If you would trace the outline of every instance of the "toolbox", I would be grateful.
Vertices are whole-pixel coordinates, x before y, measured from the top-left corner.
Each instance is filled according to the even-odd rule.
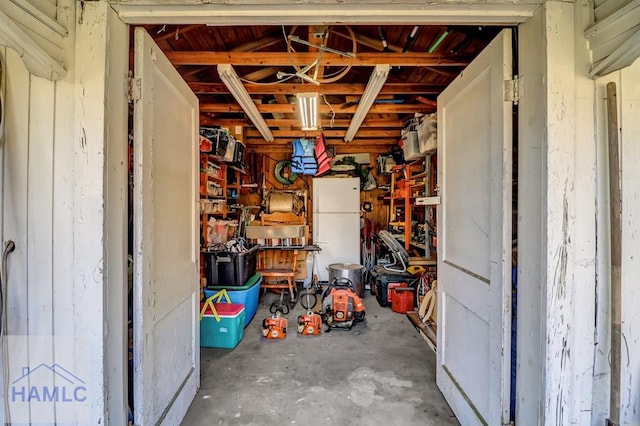
[[[386,270],[382,265],[377,265],[372,268],[370,275],[371,279],[370,285],[380,306],[385,307],[390,306],[391,296],[391,290],[396,287],[407,287],[415,278],[413,275],[407,272],[395,272]]]

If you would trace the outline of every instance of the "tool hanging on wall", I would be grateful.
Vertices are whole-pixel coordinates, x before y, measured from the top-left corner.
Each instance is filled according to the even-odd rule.
[[[287,186],[293,184],[299,175],[291,170],[292,162],[289,160],[280,160],[276,165],[274,170],[274,174],[277,181],[282,184]]]

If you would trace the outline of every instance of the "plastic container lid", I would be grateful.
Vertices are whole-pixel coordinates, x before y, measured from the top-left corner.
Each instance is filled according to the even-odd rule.
[[[229,292],[238,291],[242,291],[247,290],[257,284],[261,281],[262,277],[259,273],[255,273],[245,284],[244,286],[207,286],[204,290],[206,298],[206,294],[212,295],[214,291],[225,289]]]
[[[364,268],[364,266],[359,264],[351,263],[333,263],[335,264],[331,264],[327,267],[330,269],[343,270],[359,270]]]
[[[214,303],[214,306],[219,316],[231,317],[239,315],[244,309],[244,305],[240,304],[226,303]],[[209,305],[204,314],[206,316],[214,316]]]

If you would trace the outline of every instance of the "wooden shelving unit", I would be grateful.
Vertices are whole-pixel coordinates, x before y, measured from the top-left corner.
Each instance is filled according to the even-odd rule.
[[[389,223],[390,227],[402,227],[404,232],[400,235],[394,234],[403,243],[406,250],[408,251],[412,248],[424,251],[428,250],[426,245],[420,242],[412,241],[412,222],[414,219],[421,223],[425,221],[424,206],[420,206],[415,203],[416,198],[425,196],[426,180],[427,174],[424,167],[424,159],[420,159],[402,166],[398,166],[392,170],[391,183],[390,206],[390,218]]]
[[[207,242],[207,224],[210,217],[227,218],[228,206],[226,197],[227,191],[227,165],[223,163],[219,157],[209,154],[200,153],[200,187],[201,213],[201,232],[203,241]]]

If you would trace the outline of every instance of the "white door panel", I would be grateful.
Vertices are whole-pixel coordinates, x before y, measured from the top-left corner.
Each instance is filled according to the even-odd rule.
[[[446,283],[447,289],[447,294],[451,297],[456,299],[475,315],[481,318],[487,323],[489,320],[491,306],[489,296],[489,286],[478,285],[477,278],[471,275],[466,271],[455,268],[448,264],[447,276],[450,280]]]
[[[447,204],[443,221],[447,231],[447,238],[443,243],[443,260],[458,265],[464,265],[464,268],[487,279],[489,275],[489,240],[490,222],[489,195],[490,191],[489,178],[490,163],[489,159],[490,145],[490,122],[485,115],[478,112],[478,104],[466,99],[489,99],[490,77],[488,70],[484,70],[464,87],[458,95],[451,100],[447,106],[447,121],[458,124],[447,128],[446,155],[450,162],[443,172],[448,187],[457,189],[447,194]]]
[[[140,80],[141,94],[134,107],[134,324],[134,406],[135,422],[140,425],[179,424],[199,387],[199,348],[198,315],[199,299],[198,258],[198,119],[199,113],[198,100],[157,46],[143,29],[137,28],[135,34],[135,78]]]
[[[438,255],[438,322],[437,383],[461,423],[498,425],[509,422],[509,407],[511,307],[511,266],[512,104],[504,100],[504,81],[511,79],[511,30],[503,30],[490,44],[438,98],[438,179],[441,191],[441,207],[438,211],[439,236]]]

